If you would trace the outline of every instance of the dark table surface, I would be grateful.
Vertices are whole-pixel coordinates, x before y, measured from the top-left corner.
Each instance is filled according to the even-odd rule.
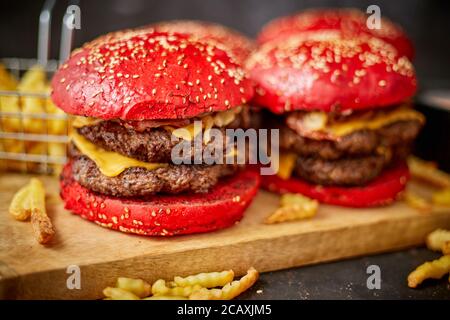
[[[418,266],[426,261],[432,260],[441,257],[438,253],[432,252],[424,248],[417,248],[392,253],[388,253],[310,266],[266,273],[262,274],[258,282],[248,291],[241,295],[238,299],[450,299],[450,291],[449,274],[438,280],[427,280],[417,289],[408,288],[406,281],[408,274]],[[367,280],[370,275],[366,273],[369,265],[378,265],[381,272],[381,284],[380,289],[367,289]]]

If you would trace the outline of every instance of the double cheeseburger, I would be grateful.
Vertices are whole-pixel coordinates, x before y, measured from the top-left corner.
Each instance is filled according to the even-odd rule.
[[[124,232],[153,236],[164,236],[211,231],[232,225],[239,220],[257,192],[259,179],[255,173],[243,170],[238,165],[216,164],[173,164],[172,149],[181,142],[192,141],[198,133],[192,122],[200,120],[203,133],[214,127],[220,129],[245,127],[248,120],[246,102],[253,96],[253,89],[240,66],[224,46],[220,48],[209,42],[196,40],[187,35],[147,30],[128,30],[101,37],[73,52],[70,58],[56,73],[52,81],[52,99],[56,105],[74,117],[70,148],[70,159],[61,174],[61,196],[68,210],[102,226]],[[202,138],[201,151],[216,142]]]
[[[411,145],[424,123],[424,116],[412,109],[409,101],[416,91],[416,76],[410,60],[391,45],[380,38],[364,34],[352,38],[341,34],[298,34],[265,43],[249,58],[247,64],[251,77],[257,84],[254,102],[267,110],[265,126],[280,129],[279,149],[280,147],[278,175],[262,176],[263,187],[275,192],[283,193],[288,192],[300,193],[325,203],[354,207],[364,207],[384,205],[392,202],[403,189],[409,177],[409,173],[404,161],[410,150]]]

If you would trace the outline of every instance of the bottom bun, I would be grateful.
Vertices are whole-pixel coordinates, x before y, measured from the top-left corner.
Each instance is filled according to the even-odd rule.
[[[70,161],[63,169],[60,182],[61,190],[61,196],[65,203],[65,208],[86,219],[94,222],[102,226],[123,232],[149,236],[168,236],[207,232],[231,226],[241,219],[245,210],[251,202],[258,190],[260,180],[257,173],[248,170],[240,172],[233,176],[222,180],[207,193],[203,194],[157,195],[143,199],[135,199],[111,197],[95,193],[83,187],[73,179]]]
[[[285,180],[275,175],[265,176],[261,176],[262,187],[267,190],[281,194],[286,193],[299,193],[311,198],[316,199],[320,202],[328,204],[350,207],[368,207],[381,206],[389,204],[396,200],[396,196],[405,189],[406,184],[410,176],[409,171],[405,163],[393,168],[385,171],[378,177],[365,186],[359,187],[343,187],[314,185],[297,178],[292,178]]]

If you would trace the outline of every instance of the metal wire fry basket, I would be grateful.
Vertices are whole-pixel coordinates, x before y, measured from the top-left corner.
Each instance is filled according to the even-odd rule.
[[[67,115],[57,109],[51,102],[48,92],[29,92],[19,89],[13,90],[0,90],[0,169],[5,170],[38,173],[51,173],[57,171],[58,167],[66,161],[66,145],[68,141],[69,124]],[[7,72],[16,79],[20,79],[37,64],[37,60],[29,59],[8,58],[0,60]],[[58,61],[49,61],[41,69],[47,80],[51,78],[58,65]]]
[[[68,135],[71,129],[69,118],[64,112],[54,106],[50,98],[49,83],[60,62],[65,60],[69,54],[74,30],[68,26],[74,15],[67,11],[63,19],[59,60],[48,60],[50,44],[50,27],[55,0],[46,0],[42,9],[39,20],[38,59],[0,58],[0,171],[17,171],[29,173],[58,173],[62,165],[66,162]]]

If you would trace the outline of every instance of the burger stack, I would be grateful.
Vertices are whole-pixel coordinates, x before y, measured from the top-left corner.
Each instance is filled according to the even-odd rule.
[[[211,231],[233,225],[242,218],[243,213],[257,192],[259,176],[234,164],[175,163],[171,151],[181,142],[192,142],[201,133],[201,152],[213,143],[205,137],[209,129],[241,128],[246,126],[248,116],[246,102],[253,97],[253,87],[241,68],[240,59],[233,52],[233,48],[240,47],[231,32],[225,44],[222,36],[228,30],[220,30],[221,41],[215,39],[215,35],[206,31],[200,36],[155,30],[152,26],[135,30],[126,30],[103,36],[74,51],[69,59],[55,74],[52,84],[52,99],[57,106],[74,117],[70,148],[70,160],[61,174],[61,195],[67,209],[102,226],[129,233],[164,236]],[[200,122],[201,132],[195,130],[194,121]],[[195,157],[193,152],[188,158]]]
[[[400,28],[386,19],[381,20],[381,30],[371,30],[366,27],[367,15],[356,10],[324,10],[310,11],[278,19],[268,24],[258,36],[259,47],[248,59],[246,66],[256,85],[254,102],[265,110],[265,127],[279,129],[280,137],[279,170],[276,176],[262,176],[264,187],[277,193],[297,192],[330,204],[354,207],[363,207],[383,205],[392,202],[403,189],[409,177],[409,173],[404,161],[410,151],[411,146],[424,123],[424,116],[412,109],[411,100],[416,90],[416,76],[411,60],[413,53],[412,45]]]

